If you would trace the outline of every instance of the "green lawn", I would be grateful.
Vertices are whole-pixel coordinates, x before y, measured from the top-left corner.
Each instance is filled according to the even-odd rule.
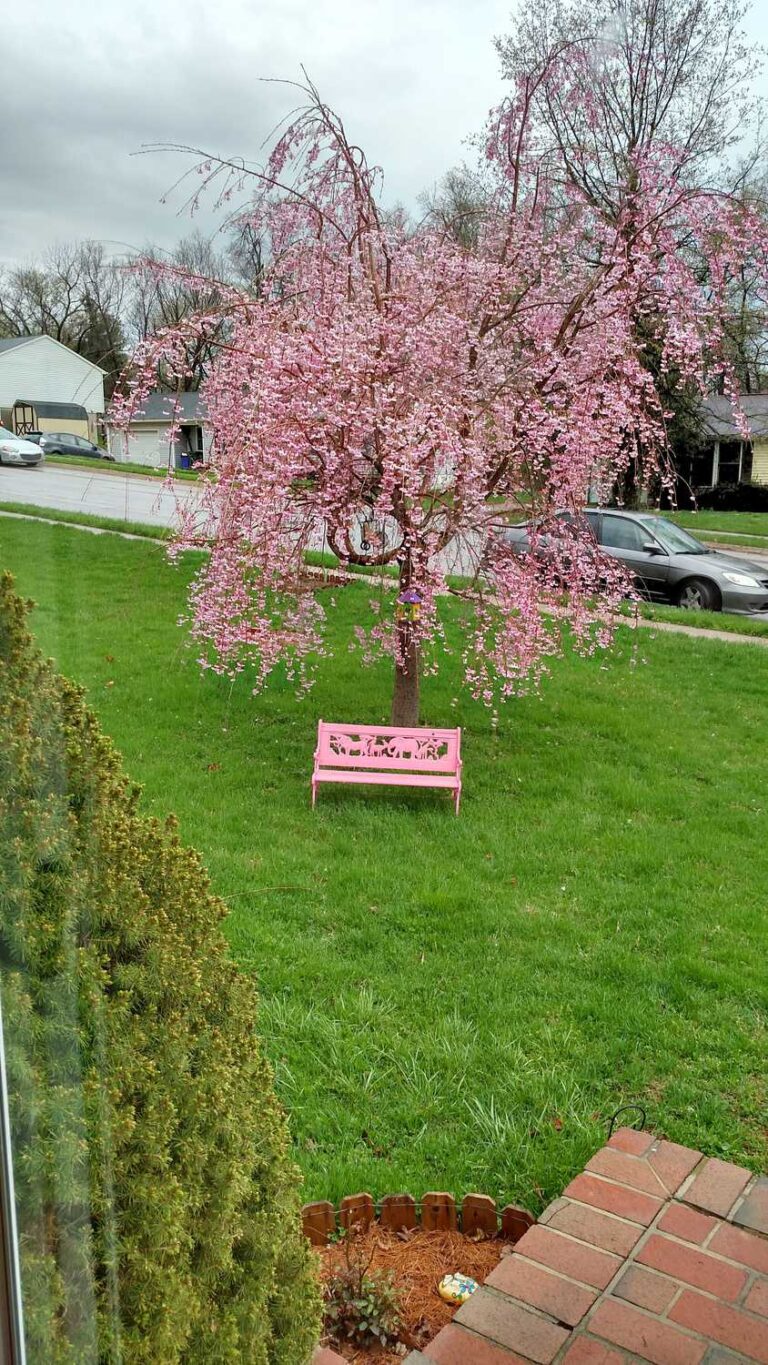
[[[741,534],[737,532],[708,530],[698,530],[694,527],[685,527],[710,547],[722,549],[724,553],[731,553],[733,546],[737,549],[739,557],[750,559],[755,552],[759,552],[763,557],[768,549],[768,537],[762,538],[752,535]]]
[[[151,467],[137,462],[117,460],[113,462],[106,460],[99,461],[94,457],[63,455],[46,455],[44,463],[59,466],[70,466],[86,468],[97,474],[137,474],[155,479],[165,479],[168,475],[169,471],[167,466]],[[197,481],[198,475],[196,470],[173,469],[171,471],[174,477],[183,481]]]
[[[325,791],[311,813],[309,779],[317,716],[376,722],[388,713],[389,669],[362,670],[346,642],[372,591],[364,584],[324,590],[339,648],[336,660],[322,662],[315,691],[300,703],[283,681],[253,699],[246,677],[235,684],[200,674],[177,623],[192,565],[169,566],[162,546],[1,519],[0,560],[39,603],[32,621],[45,650],[80,683],[144,789],[147,809],[178,812],[184,838],[202,850],[216,888],[232,907],[226,928],[236,957],[261,982],[261,1020],[311,1198],[356,1191],[478,1190],[541,1207],[581,1165],[605,1136],[605,1118],[620,1102],[642,1101],[652,1127],[680,1141],[758,1168],[768,1164],[766,1071],[768,982],[767,650],[647,632],[623,632],[612,656],[557,663],[541,694],[510,704],[495,731],[486,711],[459,693],[456,666],[424,688],[424,720],[463,726],[465,797],[458,821],[443,795],[382,789]],[[458,604],[449,602],[449,639],[456,644]]]
[[[768,538],[768,513],[729,512],[707,510],[695,512],[686,511],[663,512],[662,515],[695,532],[702,533],[712,530]]]
[[[711,510],[696,512],[675,511],[660,513],[701,539],[713,543],[733,544],[756,550],[768,547],[768,513],[724,512]]]
[[[761,637],[768,637],[768,622],[746,616],[704,611],[684,611],[674,606],[643,601],[639,606],[640,615],[645,619],[733,634]],[[91,527],[160,540],[171,540],[172,532],[168,529],[157,525],[123,521],[94,514],[56,510],[29,504],[0,501],[0,513],[5,511],[50,522]],[[316,568],[335,569],[339,562],[336,556],[327,552],[308,551],[305,556],[307,564]],[[346,570],[362,577],[396,577],[397,568],[390,565],[375,569],[352,565]],[[457,587],[465,584],[466,580],[451,575],[448,581]],[[636,608],[627,604],[626,613],[631,616]]]
[[[639,613],[643,619],[651,621],[656,620],[675,625],[744,636],[768,638],[768,621],[762,618],[713,611],[685,610],[675,606],[661,603],[644,601],[639,603]],[[627,606],[627,614],[635,608]]]
[[[0,512],[8,512],[21,515],[27,518],[39,519],[48,523],[54,522],[66,525],[82,526],[113,531],[122,535],[129,534],[140,535],[159,540],[171,540],[172,532],[167,528],[149,523],[130,522],[85,512],[71,512],[23,503],[0,501]]]
[[[718,542],[739,545],[745,548],[764,549],[768,547],[768,513],[754,513],[707,511],[694,512],[688,511],[668,511],[658,512],[654,509],[648,509],[654,515],[660,515],[687,529],[702,540],[717,544]],[[522,512],[509,514],[508,520],[512,523],[520,522],[526,519]]]

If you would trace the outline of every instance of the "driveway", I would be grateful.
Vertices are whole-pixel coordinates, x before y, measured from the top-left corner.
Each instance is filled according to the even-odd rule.
[[[78,467],[72,469],[50,465],[28,469],[3,465],[0,469],[0,501],[31,505],[66,511],[72,511],[172,528],[177,520],[177,501],[195,504],[199,493],[193,484],[177,483],[173,492],[168,491],[160,481],[127,474],[94,472]]]

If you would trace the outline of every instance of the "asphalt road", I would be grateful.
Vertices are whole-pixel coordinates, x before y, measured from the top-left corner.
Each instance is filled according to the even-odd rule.
[[[49,465],[27,468],[2,465],[0,469],[0,502],[13,502],[66,511],[76,511],[123,520],[174,528],[177,524],[179,504],[193,508],[199,499],[199,490],[192,483],[176,482],[172,493],[159,481],[128,474]],[[447,572],[470,575],[476,568],[478,546],[469,542],[454,541],[443,554],[443,567]],[[768,565],[768,555],[755,550],[722,544],[719,548],[754,562],[764,570]],[[322,529],[312,538],[314,548],[324,548]]]
[[[176,525],[178,502],[194,504],[199,496],[194,484],[177,483],[172,494],[160,481],[127,474],[93,472],[80,467],[69,469],[52,465],[27,468],[4,465],[0,469],[0,501],[21,503],[65,511],[73,511],[123,520],[168,527]]]
[[[160,481],[134,475],[87,470],[81,467],[67,468],[51,465],[28,468],[2,465],[0,469],[0,502],[10,502],[65,511],[74,511],[116,519],[173,528],[178,525],[179,505],[194,507],[200,498],[195,484],[178,481],[171,492]],[[476,569],[477,549],[455,540],[443,554],[443,566],[446,572],[469,575]],[[326,548],[320,523],[310,540],[310,548],[321,549]]]

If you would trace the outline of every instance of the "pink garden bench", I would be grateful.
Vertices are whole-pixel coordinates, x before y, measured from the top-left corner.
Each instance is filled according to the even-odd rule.
[[[321,782],[356,783],[445,788],[453,792],[458,816],[461,791],[460,729],[437,729],[350,725],[330,723],[320,720],[312,776],[312,804],[314,808],[318,786]]]

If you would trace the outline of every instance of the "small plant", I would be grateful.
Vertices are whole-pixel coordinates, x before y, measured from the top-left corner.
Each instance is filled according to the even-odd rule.
[[[343,1238],[346,1264],[336,1270],[325,1286],[324,1297],[324,1327],[327,1334],[338,1341],[345,1340],[361,1346],[376,1344],[387,1346],[396,1344],[401,1325],[401,1312],[398,1292],[394,1285],[391,1272],[370,1272],[370,1258],[365,1262],[360,1253],[353,1250],[354,1227]]]

